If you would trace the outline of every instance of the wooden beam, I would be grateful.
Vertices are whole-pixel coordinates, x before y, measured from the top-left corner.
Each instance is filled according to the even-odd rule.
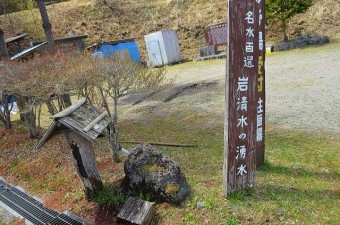
[[[57,122],[55,121],[52,122],[52,123],[45,134],[44,135],[42,139],[40,140],[36,146],[36,149],[38,149],[42,147],[53,134],[54,131],[57,126]]]
[[[121,143],[134,144],[138,144],[147,143],[151,145],[159,146],[163,146],[178,147],[198,147],[198,145],[183,144],[179,144],[165,143],[150,142],[136,141],[118,141]]]
[[[98,123],[104,118],[108,115],[107,112],[104,112],[96,118],[83,129],[83,131],[87,132],[92,129],[93,126]]]
[[[86,102],[86,98],[83,98],[79,100],[74,104],[70,106],[64,110],[52,116],[51,118],[59,118],[67,116],[76,110]]]

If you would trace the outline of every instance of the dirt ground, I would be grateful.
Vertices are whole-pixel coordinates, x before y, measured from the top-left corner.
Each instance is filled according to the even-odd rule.
[[[340,43],[333,43],[327,45],[276,53],[267,54],[266,63],[266,79],[267,107],[266,111],[267,129],[278,128],[302,131],[324,132],[339,135],[340,131],[340,83],[338,79],[340,72]],[[187,84],[191,84],[195,83],[200,84],[183,92],[170,102],[164,103],[164,93],[169,93],[169,91],[165,90],[139,104],[134,106],[128,105],[124,111],[123,116],[132,114],[141,115],[147,110],[156,111],[161,114],[167,114],[170,109],[175,109],[181,106],[181,110],[187,109],[196,110],[209,113],[213,113],[223,116],[224,94],[224,82],[226,66],[225,60],[214,60],[212,61],[186,63],[168,67],[168,76],[171,78],[176,78],[174,85],[178,87]],[[195,99],[191,96],[195,93]],[[203,85],[212,83],[214,85]]]

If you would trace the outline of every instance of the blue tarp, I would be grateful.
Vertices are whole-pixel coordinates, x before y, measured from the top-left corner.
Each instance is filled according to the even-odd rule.
[[[112,56],[117,52],[125,50],[128,50],[130,56],[132,61],[137,62],[141,62],[140,54],[139,51],[138,46],[136,42],[124,42],[126,43],[110,44],[103,44],[94,50],[93,54],[94,56],[98,56],[102,58],[106,58]]]

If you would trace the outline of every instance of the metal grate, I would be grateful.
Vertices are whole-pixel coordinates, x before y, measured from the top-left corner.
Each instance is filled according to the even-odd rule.
[[[42,203],[31,197],[25,193],[21,191],[0,179],[0,201],[8,207],[35,225],[82,225],[84,224],[76,220],[65,214],[59,213],[53,210],[44,207]]]

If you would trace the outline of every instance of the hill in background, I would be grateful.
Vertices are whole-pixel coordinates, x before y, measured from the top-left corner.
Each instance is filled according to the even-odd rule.
[[[227,5],[225,0],[179,0],[179,6],[176,5],[177,0],[108,0],[104,1],[96,0],[71,0],[47,6],[50,17],[55,37],[62,37],[67,36],[69,31],[73,31],[76,34],[86,34],[90,37],[86,40],[88,44],[101,40],[114,40],[133,37],[137,39],[141,50],[142,56],[145,56],[146,47],[144,41],[144,35],[153,32],[166,29],[176,29],[179,37],[181,51],[183,59],[189,59],[196,58],[199,51],[199,47],[205,45],[204,34],[205,27],[209,25],[225,21]],[[295,17],[291,21],[289,25],[289,33],[290,37],[300,34],[315,34],[324,36],[327,35],[334,39],[340,39],[340,4],[338,0],[315,0],[315,4],[306,12]],[[13,13],[9,15],[0,17],[0,24],[7,37],[20,33],[28,32],[31,39],[41,39],[44,37],[38,10],[34,9],[21,12]],[[280,39],[282,35],[276,23],[267,25],[267,36],[270,41],[276,41]],[[177,11],[178,9],[179,20],[177,21]]]

